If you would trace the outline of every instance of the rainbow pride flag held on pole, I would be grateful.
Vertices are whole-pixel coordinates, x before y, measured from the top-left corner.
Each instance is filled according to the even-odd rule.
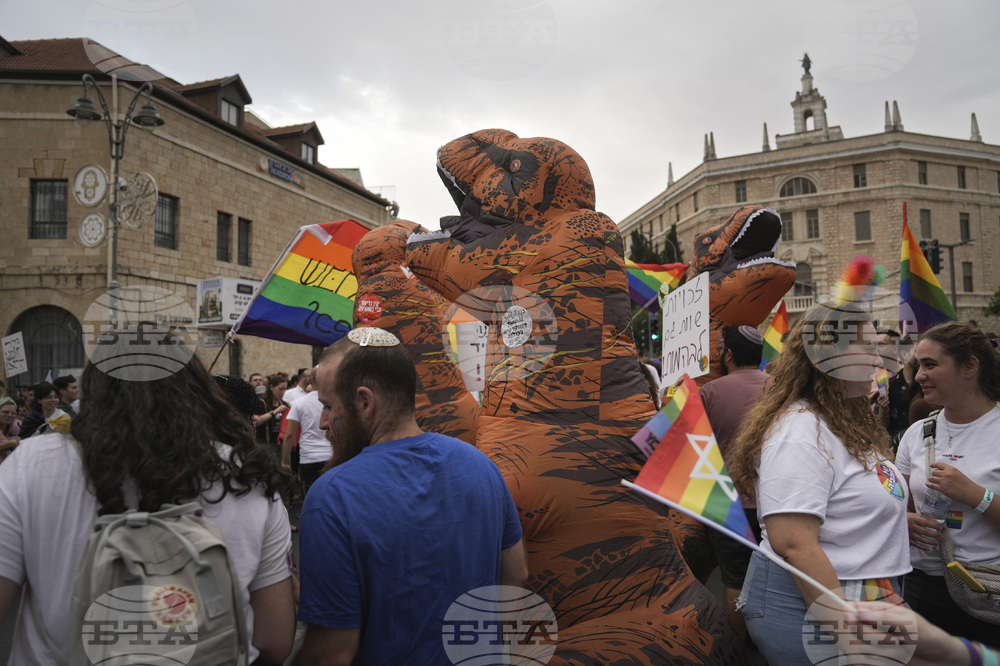
[[[935,325],[958,319],[956,312],[922,253],[918,243],[908,227],[906,216],[906,202],[903,204],[903,219],[900,282],[900,329],[903,334],[920,334]]]
[[[344,336],[353,326],[353,310],[358,284],[352,268],[351,255],[356,244],[369,230],[352,219],[300,227],[261,283],[244,312],[234,325],[228,336],[241,334],[300,344],[327,346]]]
[[[660,310],[658,295],[663,284],[669,285],[669,291],[675,289],[682,281],[690,264],[678,263],[662,265],[656,264],[638,264],[630,260],[626,259],[625,263],[628,271],[629,291],[633,302],[654,313]]]
[[[755,549],[757,546],[736,491],[730,478],[694,381],[686,374],[680,386],[657,414],[633,439],[643,452],[652,451],[634,483],[623,480],[624,485],[686,514]]]
[[[779,356],[783,349],[782,337],[789,331],[789,325],[786,304],[782,301],[763,338],[763,344],[762,357],[759,369],[763,371],[768,364]]]

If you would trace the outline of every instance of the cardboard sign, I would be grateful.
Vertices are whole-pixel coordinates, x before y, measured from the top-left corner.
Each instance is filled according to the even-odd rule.
[[[9,378],[24,373],[28,371],[25,348],[24,346],[22,332],[19,331],[2,339],[2,344],[5,376]]]
[[[671,385],[686,373],[693,378],[706,374],[709,369],[710,338],[708,273],[702,273],[665,296],[661,302],[662,312],[661,332],[663,353],[662,360],[662,385]]]

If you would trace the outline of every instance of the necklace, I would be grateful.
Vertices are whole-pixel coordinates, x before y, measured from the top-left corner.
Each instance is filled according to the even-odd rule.
[[[957,433],[953,431],[953,424],[945,418],[945,423],[947,424],[948,436],[949,434],[948,444],[949,450],[952,446],[952,442],[955,436],[959,436],[975,422],[974,420],[964,425]]]

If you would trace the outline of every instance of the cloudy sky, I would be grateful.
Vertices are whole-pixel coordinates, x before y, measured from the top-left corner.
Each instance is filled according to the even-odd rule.
[[[809,52],[815,85],[828,101],[828,123],[841,126],[846,137],[882,132],[885,100],[898,100],[906,131],[968,139],[971,113],[976,112],[984,141],[1000,144],[1000,4],[995,0],[618,0],[614,3],[578,0],[288,0],[284,2],[193,0],[0,0],[0,36],[10,40],[87,36],[184,84],[239,73],[255,102],[249,108],[273,126],[316,120],[325,139],[318,158],[329,167],[360,167],[367,185],[401,204],[400,216],[433,227],[455,207],[434,172],[436,147],[478,128],[503,127],[523,136],[553,136],[571,145],[589,162],[597,187],[598,208],[619,222],[666,186],[669,161],[676,179],[702,162],[704,133],[713,132],[719,157],[760,151],[765,121],[773,147],[775,134],[792,132],[791,100],[800,86],[802,53]]]

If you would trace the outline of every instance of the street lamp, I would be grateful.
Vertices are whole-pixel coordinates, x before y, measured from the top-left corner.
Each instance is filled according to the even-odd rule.
[[[108,275],[108,288],[111,302],[109,320],[113,331],[118,326],[116,305],[118,284],[117,265],[117,240],[119,225],[119,170],[128,130],[132,122],[150,133],[165,123],[151,101],[152,84],[148,81],[142,85],[131,100],[123,119],[117,119],[117,77],[112,77],[114,112],[110,111],[106,99],[91,74],[83,74],[84,93],[66,113],[76,119],[79,126],[85,129],[92,121],[105,120],[108,136],[112,165],[111,197],[109,207],[111,226],[111,240],[109,244]],[[97,110],[92,101],[87,95],[91,86],[97,94],[103,113]],[[133,116],[137,103],[145,95],[145,102]]]

